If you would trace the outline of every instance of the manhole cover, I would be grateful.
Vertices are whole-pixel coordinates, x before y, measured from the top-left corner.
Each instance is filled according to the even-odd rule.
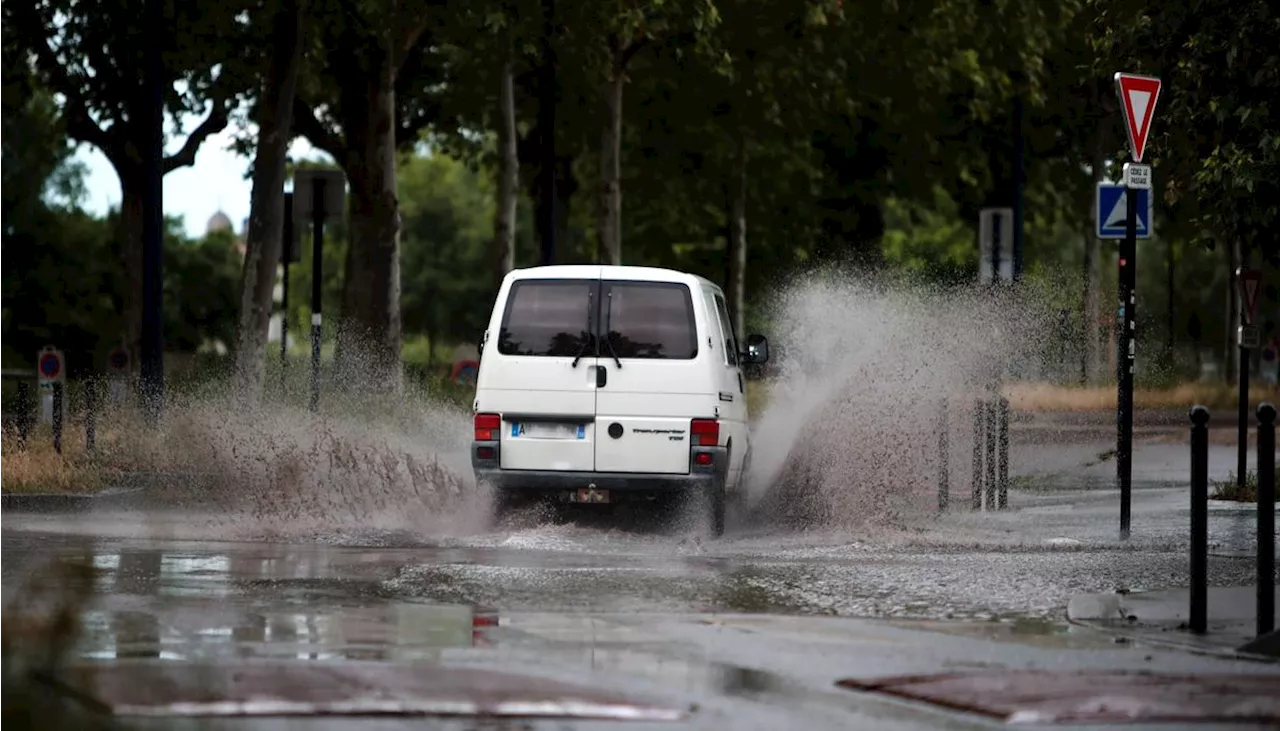
[[[592,688],[574,686],[547,679],[475,669],[373,662],[238,663],[234,664],[185,665],[167,662],[111,665],[82,665],[66,669],[56,680],[87,703],[116,716],[451,715],[587,718],[658,721],[680,720],[683,712]]]
[[[987,672],[960,673],[838,680],[837,685],[852,689],[882,693],[993,717],[1011,723],[1154,722],[1247,722],[1280,723],[1280,675],[1225,675],[1178,676],[1153,673],[1094,670],[1063,672],[1028,670],[1006,670]]]

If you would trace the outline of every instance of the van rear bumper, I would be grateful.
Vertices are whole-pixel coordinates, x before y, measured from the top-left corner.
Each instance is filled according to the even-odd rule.
[[[591,486],[620,493],[671,492],[683,492],[709,489],[725,479],[728,467],[728,454],[724,447],[694,447],[693,453],[703,452],[712,454],[712,462],[708,465],[695,465],[691,454],[690,472],[686,474],[663,474],[538,470],[506,470],[499,467],[498,452],[499,447],[497,442],[474,442],[471,451],[473,468],[477,481],[505,491],[552,492],[574,490]],[[496,458],[480,459],[481,448],[486,448]]]

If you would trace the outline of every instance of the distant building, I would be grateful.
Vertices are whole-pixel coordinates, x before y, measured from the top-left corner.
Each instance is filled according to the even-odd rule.
[[[226,231],[231,233],[234,245],[242,257],[246,254],[245,234],[247,233],[248,219],[245,219],[244,225],[239,234],[235,232],[231,218],[224,212],[220,210],[213,214],[207,222],[205,234],[207,236],[217,232]]]
[[[209,219],[206,226],[206,236],[219,231],[231,231],[234,233],[232,221],[227,214],[219,210],[212,215]]]

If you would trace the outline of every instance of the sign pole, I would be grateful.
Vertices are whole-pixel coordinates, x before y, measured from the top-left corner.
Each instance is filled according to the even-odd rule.
[[[1128,540],[1130,535],[1131,513],[1132,424],[1133,416],[1133,376],[1135,347],[1133,330],[1135,319],[1135,270],[1137,195],[1136,190],[1125,185],[1126,215],[1125,236],[1120,247],[1119,258],[1119,295],[1121,316],[1117,358],[1118,375],[1117,477],[1121,495],[1120,520],[1120,540]]]
[[[1133,401],[1133,384],[1135,365],[1136,276],[1136,250],[1139,190],[1145,190],[1153,196],[1150,167],[1141,163],[1161,85],[1160,79],[1117,72],[1114,76],[1133,161],[1124,165],[1125,228],[1119,251],[1118,264],[1120,331],[1117,341],[1118,396],[1117,405],[1117,480],[1120,493],[1120,540],[1128,541],[1131,530],[1131,500]],[[1148,237],[1155,221],[1149,215],[1144,232]]]
[[[1259,333],[1253,322],[1260,282],[1260,272],[1242,267],[1235,270],[1235,281],[1239,302],[1238,357],[1238,384],[1237,487],[1243,491],[1246,481],[1247,469],[1249,406],[1250,350],[1259,344]]]
[[[319,379],[322,323],[322,251],[326,213],[325,206],[325,187],[326,181],[322,178],[316,178],[312,185],[313,267],[311,301],[311,369],[309,410],[315,413],[318,409],[320,384]]]
[[[280,361],[281,373],[281,387],[283,393],[287,387],[287,359],[289,308],[289,270],[293,257],[294,244],[293,211],[293,193],[284,193],[284,219],[282,237],[282,260],[281,329]]]

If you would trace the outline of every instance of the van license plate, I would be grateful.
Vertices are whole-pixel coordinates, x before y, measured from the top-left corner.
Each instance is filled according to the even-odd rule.
[[[608,490],[588,488],[582,488],[570,493],[570,502],[579,503],[610,503],[610,495]]]
[[[585,440],[585,425],[577,424],[542,422],[512,422],[510,436],[514,439]]]

